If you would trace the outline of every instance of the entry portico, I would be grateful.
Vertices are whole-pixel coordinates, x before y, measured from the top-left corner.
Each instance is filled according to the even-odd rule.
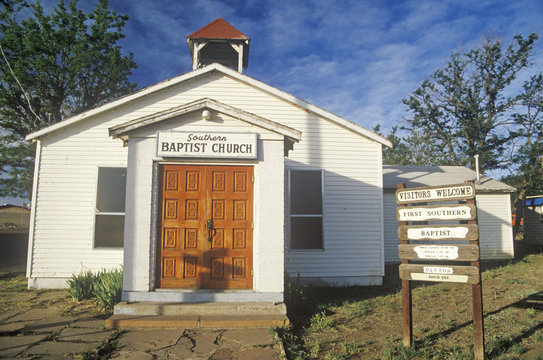
[[[301,133],[296,130],[211,99],[204,98],[163,112],[142,117],[110,128],[111,137],[123,139],[128,148],[125,225],[124,278],[123,299],[127,301],[168,301],[199,302],[211,299],[215,301],[283,301],[283,273],[275,270],[284,268],[284,157],[293,143],[300,140]],[[239,135],[253,137],[256,141],[248,146],[232,147],[229,139]],[[191,149],[195,157],[167,152],[170,147]],[[165,133],[171,146],[163,146],[158,139]],[[204,148],[210,149],[208,157],[201,157]],[[177,135],[184,142],[171,142]],[[247,149],[251,149],[255,155],[247,154]]]

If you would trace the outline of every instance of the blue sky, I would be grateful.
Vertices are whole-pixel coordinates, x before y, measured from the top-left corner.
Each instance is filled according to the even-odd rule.
[[[186,36],[220,17],[251,38],[251,45],[247,75],[287,92],[370,129],[379,123],[385,131],[398,124],[408,115],[402,100],[436,70],[444,66],[453,51],[472,48],[480,44],[483,36],[492,34],[510,43],[514,35],[536,32],[543,36],[543,0],[411,0],[407,1],[385,0],[259,0],[110,0],[110,8],[130,17],[125,30],[126,37],[121,44],[125,52],[133,52],[138,66],[132,77],[142,88],[192,70]],[[534,72],[542,67],[543,38],[537,44]],[[87,11],[92,11],[97,0],[80,0],[78,5]],[[43,0],[44,6],[50,10],[59,0]]]
[[[379,123],[385,129],[389,129],[408,115],[401,101],[435,70],[445,65],[452,51],[477,46],[484,35],[493,34],[510,42],[514,35],[543,31],[543,0],[499,1],[476,0],[415,1],[321,0],[317,1],[273,0],[222,1],[214,0],[177,1],[167,0],[141,1],[111,0],[110,6],[117,11],[130,15],[122,45],[125,50],[133,52],[139,67],[132,78],[143,87],[192,70],[186,36],[221,16],[239,30],[251,38],[249,65],[246,74],[250,76],[294,95],[370,129]],[[541,70],[543,39],[538,42],[535,60]],[[91,8],[94,1],[82,1],[80,5]]]
[[[508,44],[514,35],[537,32],[543,37],[543,0],[450,0],[430,1],[328,0],[308,1],[286,0],[110,0],[111,9],[130,16],[125,31],[126,36],[121,44],[125,52],[133,52],[138,66],[131,79],[144,87],[193,70],[185,37],[220,16],[252,39],[247,75],[301,98],[369,129],[379,123],[385,131],[400,123],[408,114],[402,100],[437,69],[445,65],[453,51],[472,48],[480,43],[483,36],[490,34],[503,38]],[[543,68],[543,38],[537,43],[532,72]],[[94,8],[96,1],[80,0],[79,5],[88,12]],[[58,0],[43,0],[44,7],[49,8],[57,4]],[[523,78],[528,78],[531,72],[526,72]]]

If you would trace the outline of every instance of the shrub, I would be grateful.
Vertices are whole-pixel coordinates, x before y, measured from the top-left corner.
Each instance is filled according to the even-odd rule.
[[[94,275],[91,271],[83,272],[77,275],[75,273],[68,281],[69,288],[67,290],[73,300],[78,301],[94,299],[95,304],[101,309],[106,310],[112,310],[115,304],[121,300],[123,272],[122,269],[114,269],[112,270],[103,270]]]
[[[93,294],[93,286],[96,280],[96,276],[89,270],[88,270],[77,275],[73,274],[71,278],[67,282],[69,286],[67,290],[69,294],[74,301],[79,301],[91,299],[94,295]]]
[[[117,304],[121,299],[123,275],[123,271],[120,269],[115,269],[108,271],[103,271],[98,274],[94,287],[95,302],[98,307],[104,310],[112,310],[115,304]]]

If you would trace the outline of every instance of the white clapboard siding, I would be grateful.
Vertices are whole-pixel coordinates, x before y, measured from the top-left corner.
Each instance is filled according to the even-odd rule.
[[[506,193],[483,193],[476,196],[477,205],[480,242],[480,252],[482,260],[489,260],[508,259],[513,258],[514,254],[511,221],[510,194]],[[396,219],[396,205],[394,192],[387,191],[384,196],[385,252],[385,262],[399,262],[398,251],[399,240],[397,234],[398,223]]]
[[[479,228],[480,240],[480,250],[482,259],[508,259],[514,257],[514,249],[512,225],[510,196],[507,192],[506,194],[480,194],[476,196]]]
[[[285,266],[290,273],[306,276],[371,276],[382,274],[382,230],[381,218],[382,196],[381,145],[261,90],[218,72],[211,73],[154,93],[41,137],[43,147],[40,162],[33,255],[30,277],[68,276],[83,269],[98,269],[117,266],[122,263],[122,250],[92,249],[97,166],[127,166],[127,153],[120,140],[113,140],[108,135],[108,129],[115,125],[207,97],[302,131],[302,139],[289,154],[287,168],[310,168],[325,169],[325,251],[316,253],[288,252]]]
[[[399,224],[396,217],[396,212],[397,204],[395,200],[395,193],[385,189],[384,194],[384,203],[383,207],[384,211],[384,240],[385,262],[387,263],[400,261],[398,254],[398,248],[399,242],[397,229],[398,229]]]

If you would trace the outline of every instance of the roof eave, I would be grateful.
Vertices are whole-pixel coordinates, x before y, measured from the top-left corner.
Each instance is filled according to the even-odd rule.
[[[392,143],[387,139],[363,127],[294,96],[229,68],[217,63],[212,64],[192,71],[171,79],[161,82],[115,100],[83,113],[77,115],[43,129],[37,131],[26,136],[26,140],[33,140],[49,133],[63,128],[72,124],[103,112],[112,110],[138,98],[142,97],[208,73],[214,71],[219,71],[226,75],[251,85],[291,103],[293,105],[306,110],[321,117],[325,118],[356,133],[388,147],[392,147]]]

